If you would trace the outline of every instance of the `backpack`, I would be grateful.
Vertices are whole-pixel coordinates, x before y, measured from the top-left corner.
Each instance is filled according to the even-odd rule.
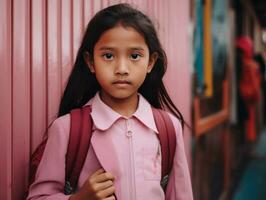
[[[91,106],[84,106],[86,107],[74,109],[70,113],[71,118],[70,131],[69,142],[66,157],[65,182],[64,193],[68,195],[74,192],[77,185],[78,179],[82,168],[86,158],[90,143],[86,141],[90,141],[92,134],[92,126],[93,122],[90,114],[91,110]],[[176,145],[176,139],[175,130],[172,121],[169,116],[165,111],[158,109],[152,108],[153,114],[155,121],[159,134],[157,134],[161,146],[162,160],[162,174],[161,185],[165,192],[170,172],[172,168]],[[47,137],[37,148],[31,157],[30,166],[30,172],[29,183],[31,184],[34,182],[35,176],[38,166],[40,162],[47,142]]]

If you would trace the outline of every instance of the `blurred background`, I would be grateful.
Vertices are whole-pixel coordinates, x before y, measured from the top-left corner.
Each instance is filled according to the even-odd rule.
[[[21,200],[28,184],[28,171],[30,156],[40,142],[49,124],[56,118],[60,99],[73,64],[84,30],[91,17],[102,8],[121,2],[126,2],[141,10],[151,17],[158,31],[160,39],[168,57],[168,70],[164,80],[171,97],[181,111],[190,127],[185,127],[184,136],[186,152],[191,172],[194,196],[195,200],[215,200],[226,199],[241,200],[250,199],[259,200],[266,199],[266,128],[266,74],[265,70],[266,56],[266,0],[261,0],[0,0],[0,128],[0,200]]]

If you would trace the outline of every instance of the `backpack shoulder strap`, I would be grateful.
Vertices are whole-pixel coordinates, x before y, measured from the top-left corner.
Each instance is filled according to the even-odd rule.
[[[162,179],[161,183],[163,187],[165,187],[167,183],[168,175],[170,174],[172,167],[175,153],[176,145],[176,135],[174,126],[172,121],[168,113],[160,109],[158,109],[152,108],[153,113],[156,125],[157,128],[159,133],[158,136],[160,142],[162,155]]]
[[[92,119],[90,114],[91,110],[91,106],[86,106],[80,109],[76,109],[72,110],[70,114],[71,118],[70,128],[70,132],[68,148],[66,156],[66,163],[65,180],[66,178],[65,185],[65,194],[71,194],[76,187],[80,173],[85,161],[89,147],[92,134]]]

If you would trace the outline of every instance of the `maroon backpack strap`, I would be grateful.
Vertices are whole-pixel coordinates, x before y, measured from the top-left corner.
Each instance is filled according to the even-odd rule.
[[[159,133],[158,136],[160,142],[162,155],[162,177],[161,184],[164,189],[166,188],[168,182],[168,178],[172,168],[175,153],[176,145],[176,135],[174,126],[169,114],[162,110],[153,108],[152,109],[156,125],[157,128]]]
[[[91,110],[91,106],[86,106],[80,109],[76,109],[72,110],[70,114],[71,118],[70,132],[68,148],[66,156],[66,165],[65,186],[64,190],[65,194],[71,194],[75,190],[81,170],[84,164],[87,154],[89,147],[92,134],[92,119],[90,114]]]

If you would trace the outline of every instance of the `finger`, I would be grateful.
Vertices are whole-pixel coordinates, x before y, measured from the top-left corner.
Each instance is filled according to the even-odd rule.
[[[113,181],[114,180],[114,176],[110,173],[108,172],[104,172],[106,173],[103,173],[93,177],[94,180],[96,180],[94,181],[98,183],[107,181],[108,180],[112,180]]]
[[[92,178],[101,174],[104,173],[104,170],[105,169],[101,168],[99,169],[92,174],[91,177]]]
[[[115,196],[113,195],[111,196],[104,199],[105,200],[115,200]]]
[[[98,193],[99,196],[103,198],[106,198],[112,195],[114,195],[115,191],[115,187],[113,186],[112,186],[108,188],[100,191]]]
[[[112,186],[113,186],[113,181],[109,180],[104,182],[98,183],[96,185],[97,191],[103,190],[108,188]]]

